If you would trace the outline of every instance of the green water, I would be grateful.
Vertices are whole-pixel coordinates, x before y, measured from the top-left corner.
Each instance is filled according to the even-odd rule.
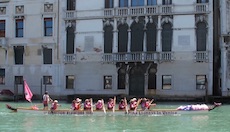
[[[56,115],[42,115],[19,113],[14,113],[9,111],[5,106],[6,102],[0,102],[0,132],[12,132],[10,131],[18,132],[74,132],[72,131],[79,132],[195,132],[230,132],[230,105],[226,105],[224,104],[220,107],[208,113],[203,114],[199,114],[171,116],[130,116],[126,115],[106,116],[96,116],[94,115],[90,116]],[[176,108],[181,104],[177,103],[172,104],[170,103],[166,103],[162,104],[158,103],[157,106],[159,108]],[[22,106],[30,106],[30,103],[18,103],[8,102],[13,106],[19,107]],[[70,104],[62,103],[62,108],[70,108]]]

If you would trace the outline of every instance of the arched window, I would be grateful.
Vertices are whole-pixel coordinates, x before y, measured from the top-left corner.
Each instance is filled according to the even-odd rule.
[[[128,7],[128,0],[119,0],[119,7]]]
[[[118,52],[127,52],[128,38],[128,25],[126,24],[120,24],[118,27]]]
[[[168,52],[166,51],[171,51],[172,43],[172,25],[170,23],[166,23],[161,27],[163,27],[162,32],[162,49],[163,53],[165,51]]]
[[[105,0],[105,8],[113,8],[113,2],[114,4],[113,0]]]
[[[66,53],[69,54],[73,54],[74,52],[74,41],[75,35],[74,31],[75,31],[73,26],[69,27],[67,27],[66,30]]]
[[[132,4],[131,2],[132,7],[139,6],[144,6],[144,0],[132,0]]]
[[[133,52],[137,52],[141,51],[142,53],[143,49],[143,39],[144,33],[143,28],[144,28],[143,24],[144,18],[142,17],[138,17],[140,18],[136,18],[136,20],[132,23],[131,28],[131,51]]]
[[[108,25],[104,27],[104,53],[112,53],[112,49],[113,39],[113,29],[112,25]]]
[[[206,51],[206,42],[207,36],[206,38],[207,32],[206,23],[204,22],[201,22],[197,23],[196,35],[197,37],[196,36],[197,40],[197,51]]]
[[[156,38],[157,32],[155,23],[148,23],[146,27],[147,28],[146,32],[147,40],[147,51],[156,51]]]

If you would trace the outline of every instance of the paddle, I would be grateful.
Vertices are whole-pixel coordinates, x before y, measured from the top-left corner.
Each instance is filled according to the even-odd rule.
[[[126,97],[124,97],[125,105],[126,114],[128,114],[128,106]]]
[[[105,103],[104,105],[104,100],[102,99],[103,110],[106,115]]]
[[[94,99],[90,98],[91,106],[91,113],[93,113],[93,100]]]
[[[134,112],[136,112],[139,105],[141,101],[141,99],[138,99],[137,104],[134,110]]]
[[[149,104],[149,107],[151,106],[153,101],[155,100],[153,99],[152,99]],[[148,108],[146,107],[144,111],[146,111]]]
[[[112,108],[113,114],[115,112],[116,102],[116,96],[114,96],[113,105],[113,110]]]

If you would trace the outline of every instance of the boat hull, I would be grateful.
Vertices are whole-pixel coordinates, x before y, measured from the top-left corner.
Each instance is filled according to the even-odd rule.
[[[17,112],[28,113],[37,114],[54,115],[76,115],[80,116],[85,115],[128,115],[139,116],[143,115],[154,116],[174,115],[189,114],[196,114],[207,113],[208,111],[208,110],[190,111],[182,111],[174,109],[158,109],[142,111],[143,110],[132,111],[128,111],[128,112],[121,110],[115,110],[115,112],[111,111],[106,111],[106,112],[98,110],[92,111],[94,112],[90,111],[78,110],[79,111],[65,110],[53,110],[55,111],[47,110],[34,110],[30,108],[16,108],[17,110]]]

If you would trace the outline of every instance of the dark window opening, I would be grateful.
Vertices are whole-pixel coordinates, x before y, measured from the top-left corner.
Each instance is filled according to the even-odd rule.
[[[157,31],[156,27],[154,23],[148,23],[147,26],[146,34],[147,38],[147,51],[156,51],[156,45]]]
[[[16,66],[18,64],[23,64],[23,58],[24,50],[24,46],[14,46],[14,54],[15,62]]]
[[[167,52],[171,51],[172,41],[172,27],[170,23],[167,23],[163,25],[162,36],[162,51],[165,52],[166,51]]]
[[[15,76],[15,84],[23,84],[23,76]]]
[[[67,10],[75,10],[75,8],[76,0],[67,0]]]
[[[75,77],[73,75],[69,75],[67,76],[66,77],[66,89],[74,89],[74,83]]]
[[[206,23],[202,22],[199,22],[197,25],[196,31],[197,39],[197,51],[206,51],[206,40],[207,36],[206,38],[207,32]]]
[[[162,4],[165,5],[171,5],[172,4],[172,0],[163,0]]]
[[[67,27],[66,32],[67,30],[66,39],[67,37],[66,42],[66,53],[69,54],[74,54],[74,43],[75,35],[74,31],[75,31],[73,26],[71,27]]]
[[[118,77],[118,89],[125,89],[126,79],[126,73],[124,68],[122,68],[119,70]]]
[[[144,30],[144,24],[143,26],[144,18],[142,17],[138,17],[140,18],[135,18],[135,21],[132,23],[131,28],[131,51],[134,52],[142,52],[143,50],[143,44],[144,32],[143,28]]]
[[[5,69],[0,69],[0,84],[5,84]]]
[[[52,49],[44,48],[43,49],[43,64],[52,64]]]
[[[113,2],[114,4],[113,0],[105,0],[105,8],[113,8]]]
[[[197,0],[197,3],[208,3],[210,1],[208,0]]]
[[[46,85],[52,85],[52,76],[43,76],[43,84]]]
[[[111,25],[109,26],[104,27],[104,53],[112,53],[113,38],[113,28]]]
[[[118,34],[118,52],[127,52],[128,40],[128,25],[126,24],[121,24],[120,26],[119,24],[118,31],[119,29]]]
[[[0,20],[0,37],[5,37],[5,20]]]

